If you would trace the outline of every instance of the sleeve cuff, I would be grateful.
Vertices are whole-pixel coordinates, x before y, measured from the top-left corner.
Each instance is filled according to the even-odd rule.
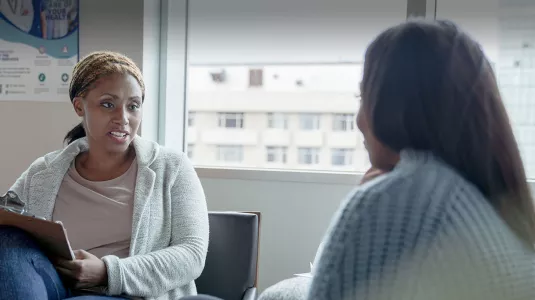
[[[120,273],[121,273],[120,268],[120,259],[116,256],[111,255],[101,258],[105,264],[107,269],[108,279],[107,294],[111,296],[114,295],[120,295],[122,292],[122,281]]]

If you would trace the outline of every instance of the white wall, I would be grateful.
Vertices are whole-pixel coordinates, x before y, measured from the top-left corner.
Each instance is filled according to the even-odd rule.
[[[284,177],[277,179],[276,173],[267,176],[268,180],[256,178],[247,179],[247,173],[236,176],[242,179],[223,179],[220,173],[213,177],[213,172],[206,170],[198,170],[207,198],[209,210],[258,211],[262,212],[260,245],[259,286],[260,291],[283,279],[292,277],[296,273],[304,273],[310,270],[309,263],[313,261],[318,246],[332,216],[342,201],[355,185],[343,180],[346,184],[336,184],[331,181],[320,183],[315,180],[308,182],[293,182]],[[223,176],[231,177],[239,171],[231,171]],[[307,180],[306,176],[297,175],[296,180]],[[354,176],[354,182],[358,182],[357,176]]]

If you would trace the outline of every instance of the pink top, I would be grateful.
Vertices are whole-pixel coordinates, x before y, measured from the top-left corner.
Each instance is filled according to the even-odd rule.
[[[100,258],[107,255],[115,255],[121,258],[128,257],[129,253],[132,228],[133,204],[137,173],[137,164],[135,159],[129,169],[122,175],[114,179],[106,181],[90,181],[82,177],[77,171],[73,163],[63,180],[58,193],[52,217],[54,221],[61,221],[66,229],[69,240],[73,250],[82,249],[87,251]]]

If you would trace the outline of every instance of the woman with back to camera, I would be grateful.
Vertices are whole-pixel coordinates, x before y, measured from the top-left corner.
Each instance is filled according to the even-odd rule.
[[[372,166],[389,172],[370,181],[355,190],[345,202],[331,224],[309,293],[309,299],[389,299],[524,300],[535,299],[535,220],[533,203],[518,147],[500,95],[494,73],[480,46],[451,22],[409,21],[384,31],[367,48],[361,85],[362,101],[356,123],[364,136]]]
[[[70,97],[76,114],[82,118],[82,123],[69,132],[65,139],[68,144],[64,149],[50,153],[38,159],[25,171],[11,188],[25,203],[30,213],[64,223],[72,248],[76,249],[74,261],[49,260],[26,233],[13,228],[0,226],[0,299],[51,299],[58,300],[76,296],[76,299],[104,299],[111,296],[153,299],[178,299],[184,296],[196,294],[195,280],[203,271],[208,244],[208,216],[204,192],[194,169],[185,154],[176,152],[137,136],[142,117],[145,88],[140,70],[131,60],[121,54],[110,52],[95,52],[84,58],[75,66],[70,87]]]

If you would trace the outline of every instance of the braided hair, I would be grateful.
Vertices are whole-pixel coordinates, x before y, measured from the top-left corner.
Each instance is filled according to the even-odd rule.
[[[85,57],[76,64],[73,71],[72,78],[69,89],[69,96],[72,103],[76,97],[84,97],[93,87],[96,81],[103,77],[115,74],[127,74],[133,76],[141,87],[143,102],[145,95],[145,87],[141,71],[131,59],[122,54],[108,51],[98,51],[90,54]],[[64,141],[68,144],[86,136],[86,132],[81,122],[66,134]]]

